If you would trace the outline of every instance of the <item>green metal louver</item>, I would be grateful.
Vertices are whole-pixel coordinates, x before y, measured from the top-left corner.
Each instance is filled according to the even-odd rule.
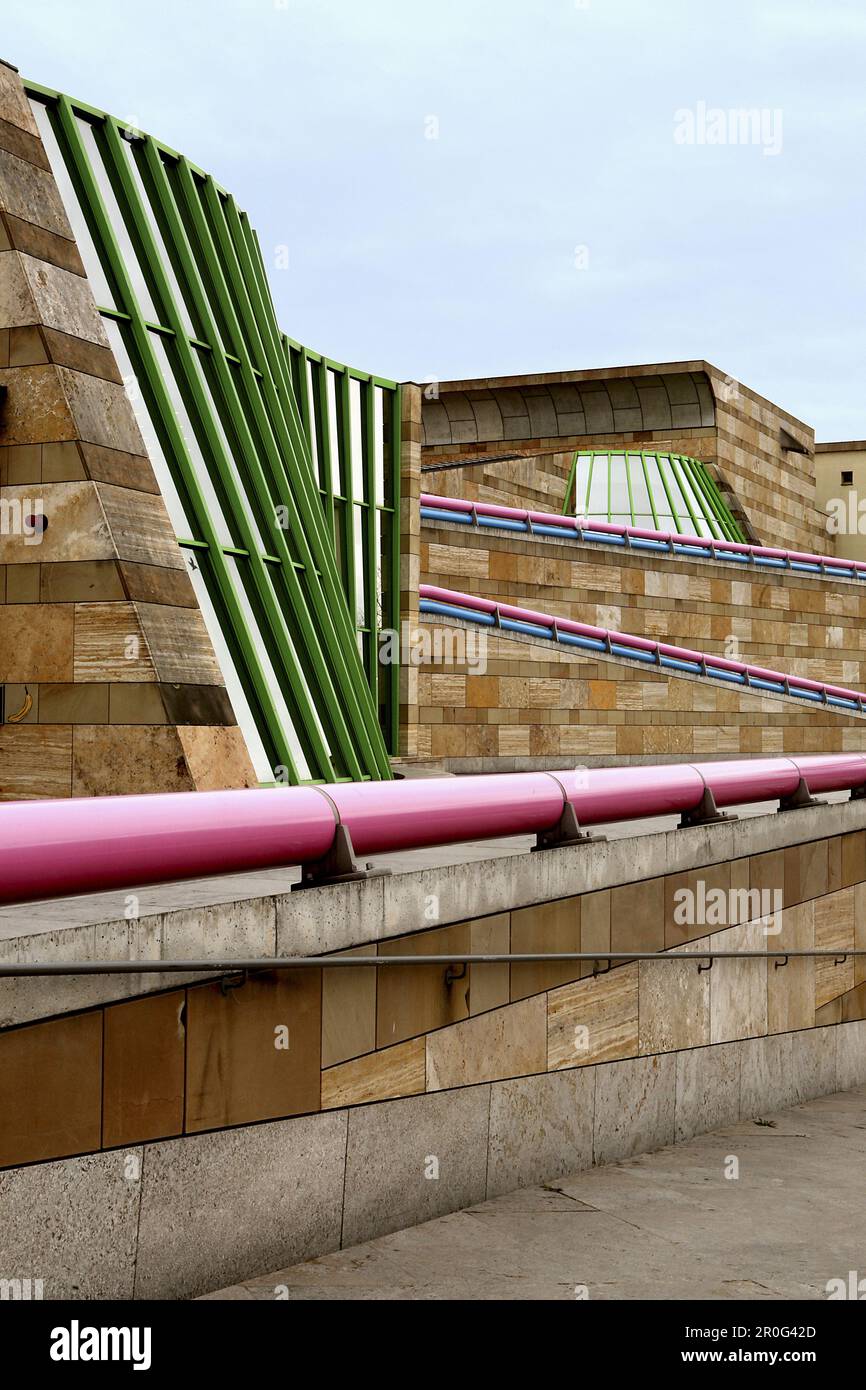
[[[325,358],[288,339],[277,324],[258,241],[245,213],[211,177],[165,146],[107,114],[35,84],[26,84],[37,121],[168,509],[243,732],[260,780],[296,783],[388,778],[398,732],[399,669],[378,664],[379,632],[399,624],[399,500],[400,402],[398,384]]]
[[[686,455],[624,451],[579,451],[574,454],[562,513],[631,526],[710,538],[743,541],[747,539],[723,499],[705,464]]]

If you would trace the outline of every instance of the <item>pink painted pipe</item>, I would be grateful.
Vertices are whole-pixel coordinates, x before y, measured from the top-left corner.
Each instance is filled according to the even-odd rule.
[[[529,834],[555,828],[569,799],[580,823],[587,826],[694,810],[708,787],[721,807],[770,800],[793,793],[802,775],[812,792],[850,789],[866,784],[866,757],[853,754],[595,769],[573,768],[554,773],[525,773],[302,788],[168,794],[0,804],[0,902],[10,903],[265,868],[314,863],[333,845],[338,817],[349,828],[356,851],[362,856],[491,837]]]
[[[831,568],[866,570],[866,562],[847,561],[839,557],[830,557],[715,539],[629,526],[582,517],[576,518],[513,508],[503,505],[455,499],[432,494],[422,494],[420,500],[422,506],[520,521],[525,524],[564,526],[567,530],[588,529],[604,533],[703,548],[714,548],[735,553],[814,564],[822,564]]]
[[[499,613],[502,617],[542,627],[556,628],[559,632],[572,632],[578,635],[640,650],[656,652],[674,659],[706,664],[711,668],[723,669],[761,679],[808,689],[859,702],[866,701],[866,694],[769,669],[648,639],[640,636],[613,631],[536,611],[431,585],[420,585],[419,590],[420,597],[480,612]]]

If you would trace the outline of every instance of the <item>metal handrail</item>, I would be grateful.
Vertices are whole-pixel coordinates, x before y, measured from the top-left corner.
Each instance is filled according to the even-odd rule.
[[[0,977],[74,976],[79,975],[210,972],[215,973],[266,972],[280,969],[311,968],[377,968],[381,966],[427,966],[446,967],[454,965],[527,964],[560,962],[701,961],[720,959],[748,959],[833,958],[840,964],[854,957],[866,956],[866,948],[836,949],[784,949],[761,951],[706,950],[688,952],[673,948],[662,952],[621,951],[615,952],[456,953],[449,955],[371,956],[336,956],[275,957],[229,960],[93,961],[0,964]]]
[[[846,578],[866,580],[866,562],[819,555],[714,538],[702,537],[631,526],[583,517],[577,518],[513,508],[500,504],[473,502],[431,494],[420,494],[421,515],[425,519],[443,519],[425,515],[429,513],[450,513],[445,519],[457,523],[521,530],[534,535],[572,536],[577,541],[586,543],[588,532],[590,543],[629,544],[644,542],[659,554],[675,554],[684,550],[702,552],[696,558],[756,564],[820,578]]]
[[[496,627],[597,651],[603,651],[621,658],[648,662],[712,679],[749,686],[763,692],[779,694],[866,714],[866,693],[821,682],[635,635],[601,628],[593,625],[429,584],[423,584],[419,586],[420,611],[491,625],[491,613],[496,612]]]

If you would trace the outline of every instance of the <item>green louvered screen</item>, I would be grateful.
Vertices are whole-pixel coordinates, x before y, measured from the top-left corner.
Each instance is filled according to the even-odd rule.
[[[398,668],[378,664],[379,631],[399,624],[399,494],[400,406],[398,385],[323,357],[288,339],[278,327],[256,234],[230,195],[184,157],[105,113],[33,84],[26,85],[48,154],[180,544],[186,549],[193,584],[260,781],[300,782],[388,778],[398,730]]]
[[[643,528],[710,538],[745,541],[745,536],[723,499],[705,464],[687,456],[629,450],[613,451],[579,450],[574,455],[563,512],[587,518]]]

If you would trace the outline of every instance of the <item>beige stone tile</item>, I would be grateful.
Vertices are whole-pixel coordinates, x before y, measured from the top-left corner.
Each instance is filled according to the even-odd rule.
[[[0,1035],[0,1168],[97,1150],[100,1143],[102,1060],[102,1018],[100,1010],[9,1030]]]
[[[322,1072],[321,1109],[359,1104],[421,1093],[425,1090],[426,1060],[426,1040],[422,1037],[371,1053],[329,1068]]]
[[[75,604],[75,636],[74,677],[75,681],[108,683],[153,681],[157,679],[147,641],[142,631],[135,605],[126,602],[105,604]]]
[[[632,963],[601,974],[596,979],[588,978],[552,991],[548,997],[548,1065],[551,1070],[632,1056],[638,1052],[638,963]]]
[[[580,897],[573,897],[513,911],[511,915],[511,949],[514,954],[559,951],[580,952]],[[541,963],[511,964],[511,1000],[521,999],[580,977],[581,962],[555,962],[548,965]]]
[[[127,794],[161,791],[188,791],[196,788],[186,763],[177,730],[169,727],[135,726],[82,726],[69,727],[64,731],[72,739],[72,795],[93,796],[117,794],[122,791]]]
[[[23,519],[20,533],[3,535],[4,558],[7,563],[48,563],[62,561],[110,559],[114,553],[110,535],[92,483],[79,481],[10,486],[3,489],[3,498]],[[40,532],[26,518],[43,515],[45,529]]]
[[[102,724],[108,721],[108,687],[104,685],[80,684],[43,684],[40,688],[40,723],[45,724]]]
[[[815,949],[832,949],[842,956],[846,950],[853,950],[855,942],[854,914],[855,910],[855,889],[851,887],[827,895],[814,901]],[[837,965],[833,957],[816,958],[816,1009],[825,1004],[835,997],[852,988],[855,982],[854,957],[848,956],[847,960]]]
[[[822,896],[828,891],[828,843],[826,838],[791,847],[784,851],[785,907],[792,906],[799,902]]]
[[[815,1022],[815,959],[802,959],[790,958],[786,965],[772,960],[768,961],[767,979],[768,993],[768,1033],[777,1033],[812,1027]],[[813,950],[815,943],[814,902],[808,901],[796,906],[787,908],[780,914],[782,930],[778,935],[767,936],[766,949],[783,948]]]
[[[321,979],[318,970],[282,970],[251,976],[242,986],[223,992],[219,983],[191,987],[188,992],[187,1019],[187,1080],[186,1133],[318,1110],[320,1106]]]
[[[110,1006],[105,1009],[104,1064],[103,1147],[119,1146],[180,1134],[183,1128],[184,1103],[185,1029],[183,1018],[186,992],[181,990]]]
[[[71,791],[72,728],[21,724],[0,726],[0,800],[40,799],[69,796]]]
[[[767,1034],[767,959],[715,959],[710,975],[710,1041],[716,1043]],[[760,924],[746,924],[714,934],[710,944],[714,949],[735,951],[766,950],[768,940]]]
[[[40,586],[40,566],[37,562],[28,564],[10,564],[6,566],[6,604],[12,605],[26,603],[31,604],[39,602]]]
[[[546,997],[539,996],[486,1013],[430,1034],[427,1038],[427,1088],[431,1091],[440,1090],[547,1071]]]
[[[447,968],[430,966],[389,966],[378,969],[376,1046],[382,1048],[469,1016],[469,975],[446,982]],[[422,932],[380,942],[379,954],[388,956],[469,954],[470,938],[469,922],[454,926]]]
[[[710,1040],[709,998],[710,994],[710,971],[700,969],[695,961],[676,963],[641,961],[639,965],[639,1052],[643,1054],[672,1051],[706,1045]],[[693,941],[687,949],[698,949],[702,943]]]
[[[474,964],[469,967],[470,979],[469,1005],[472,1016],[509,1003],[510,966],[506,963],[479,965]],[[508,954],[510,949],[510,914],[504,913],[489,917],[475,920],[470,923],[470,950],[472,954]]]
[[[376,1046],[376,970],[370,967],[337,967],[323,970],[322,1019],[322,1067],[326,1068],[373,1051]],[[372,945],[338,953],[342,956],[376,956],[376,947]]]
[[[253,768],[242,732],[237,726],[178,726],[176,730],[187,772],[196,790],[205,791],[209,790],[240,789],[258,786],[258,779]]]
[[[611,908],[610,890],[601,890],[597,892],[582,895],[580,902],[580,926],[581,952],[597,951],[610,952],[611,924],[610,920]],[[580,974],[584,977],[591,975],[593,970],[593,962],[587,961],[582,963]]]
[[[611,950],[636,951],[652,951],[664,949],[665,935],[665,879],[661,877],[611,889]]]
[[[70,609],[55,605],[7,604],[0,607],[0,681],[39,682],[63,682],[73,679],[73,616]]]

